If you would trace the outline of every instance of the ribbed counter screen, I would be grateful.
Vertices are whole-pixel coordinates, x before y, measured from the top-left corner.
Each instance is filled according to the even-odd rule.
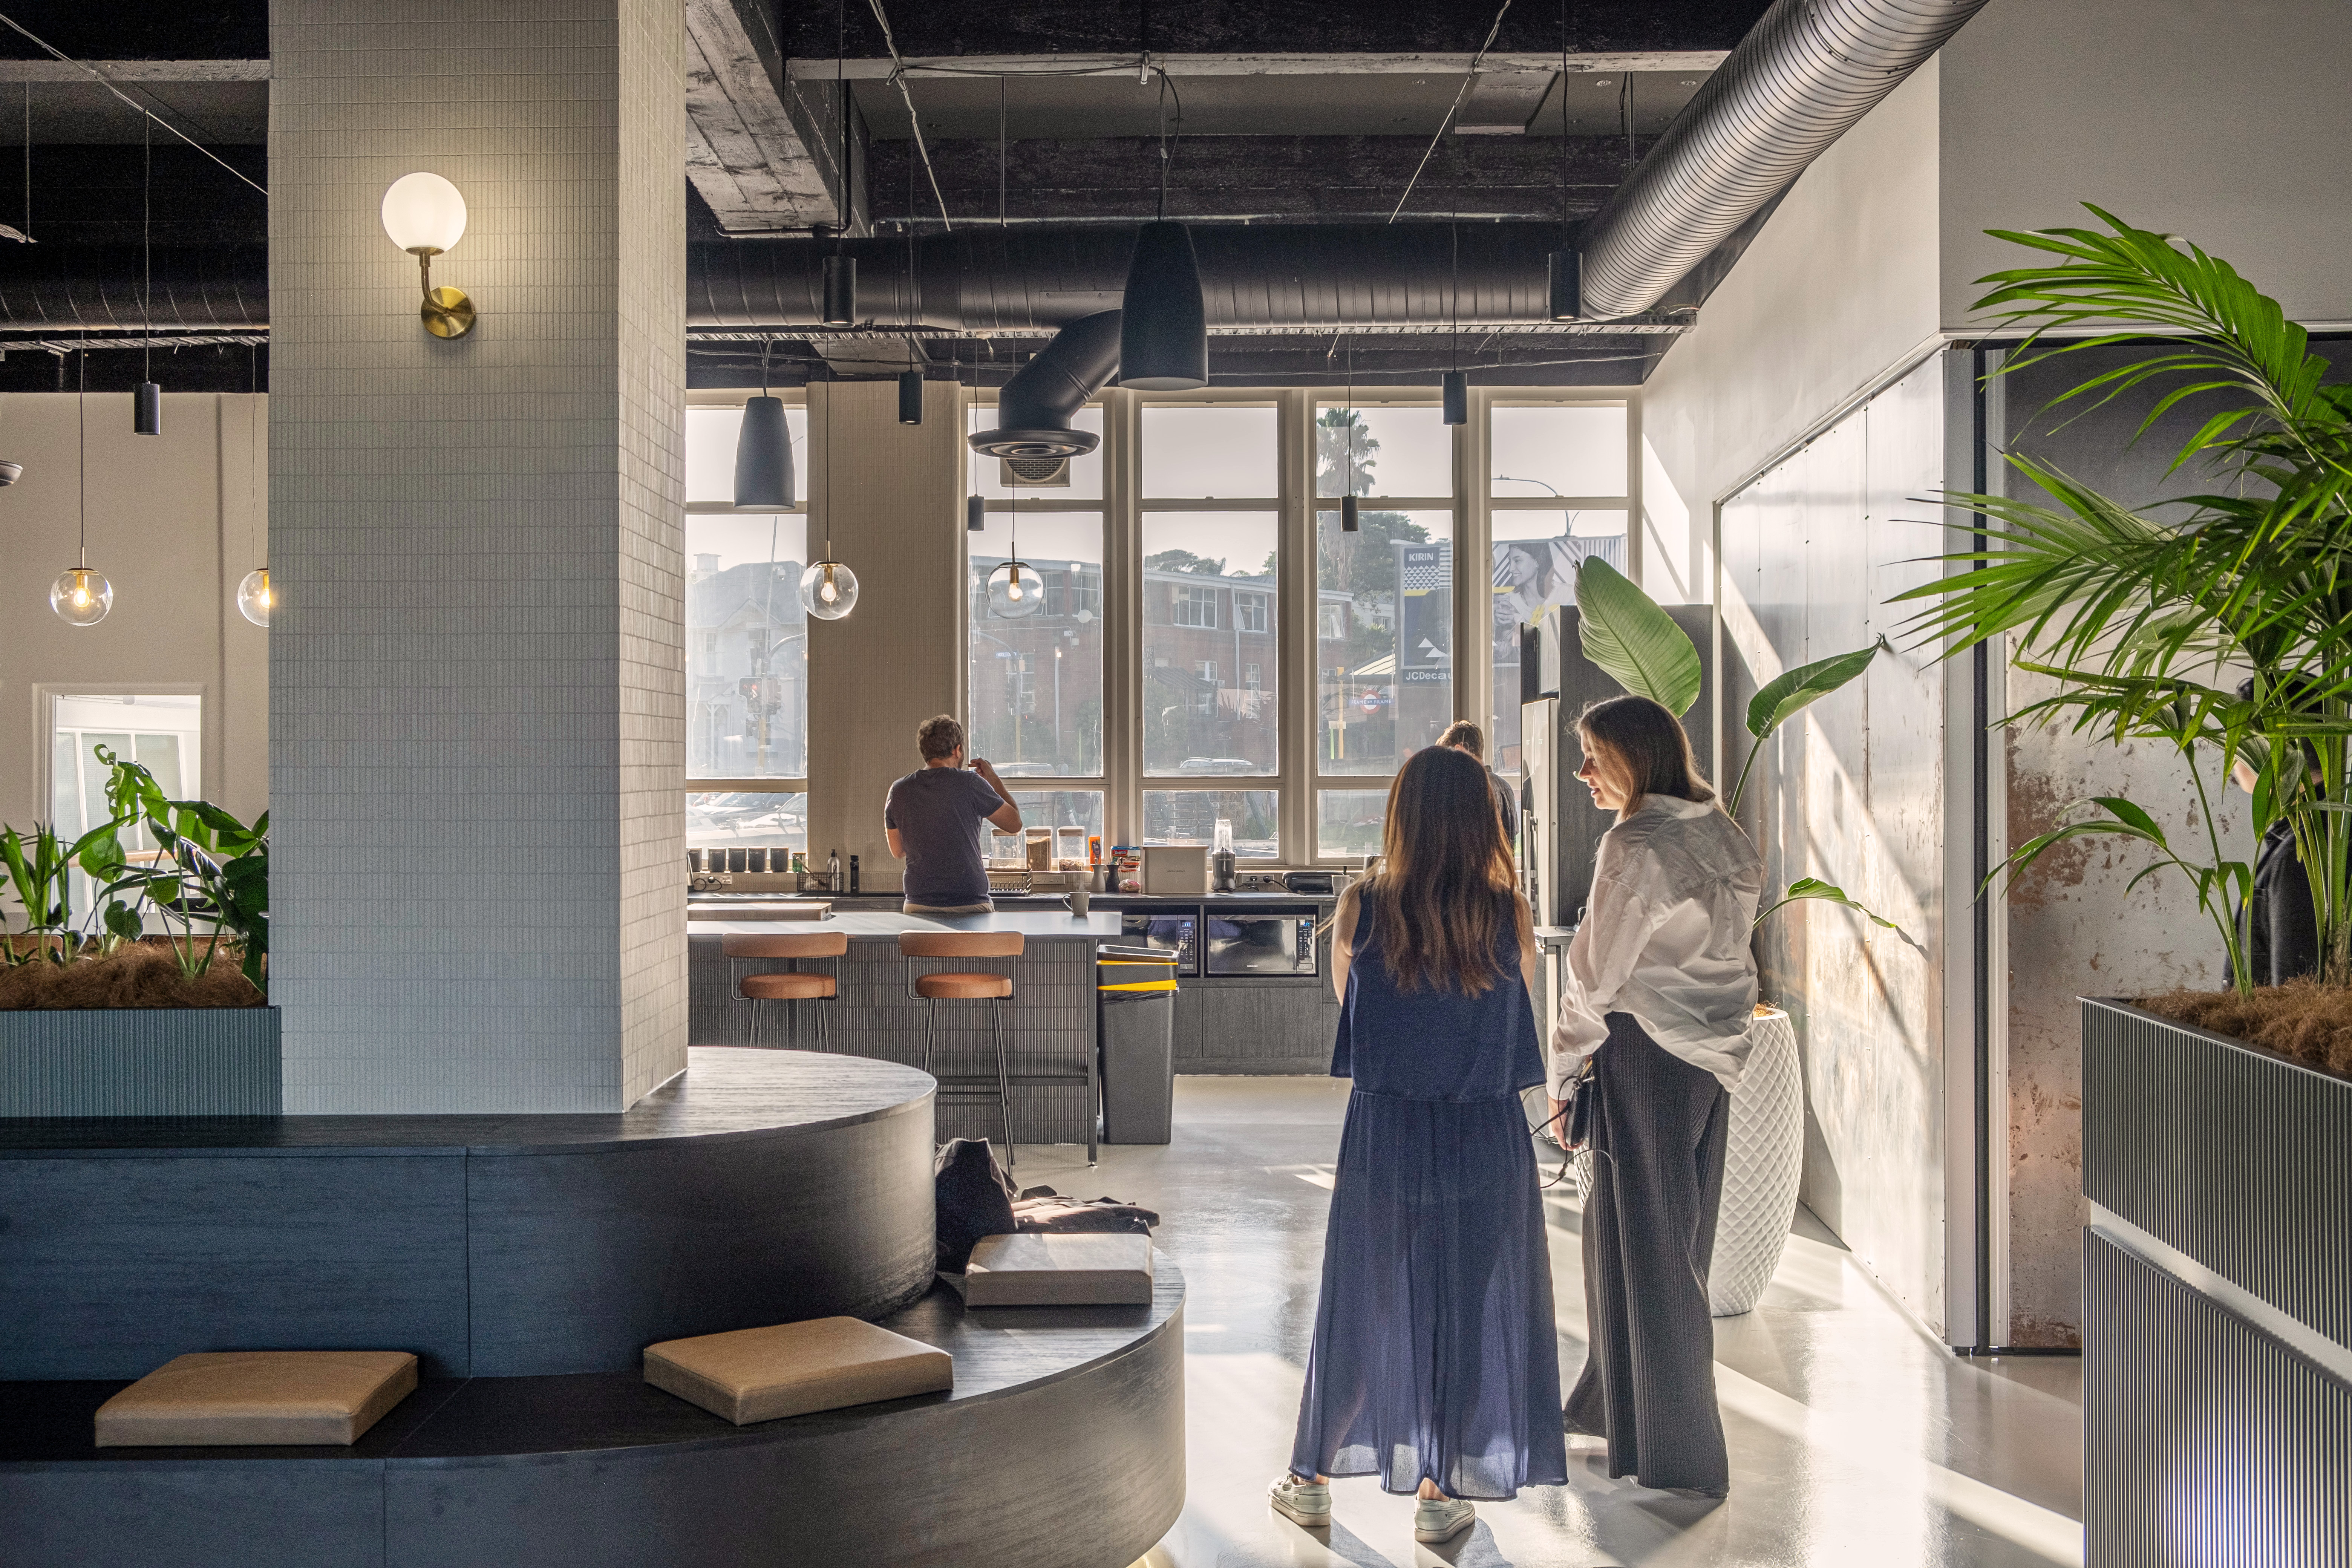
[[[2352,1390],[2295,1352],[2093,1231],[2085,1231],[2084,1512],[2087,1568],[2171,1568],[2211,1564],[2240,1568],[2347,1568],[2352,1476]]]

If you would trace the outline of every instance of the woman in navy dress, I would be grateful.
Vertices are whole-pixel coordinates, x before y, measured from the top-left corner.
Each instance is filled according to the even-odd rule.
[[[1416,1493],[1415,1539],[1443,1542],[1472,1524],[1471,1500],[1510,1500],[1523,1485],[1565,1485],[1552,1287],[1535,1157],[1519,1091],[1546,1080],[1528,984],[1536,966],[1531,924],[1484,769],[1465,753],[1433,746],[1412,756],[1391,791],[1379,873],[1348,888],[1337,909],[1333,969],[1342,1008],[1331,1073],[1353,1079],[1330,1205],[1318,1314],[1289,1471],[1271,1489],[1273,1507],[1302,1526],[1328,1525],[1328,1477],[1376,1475],[1389,1493]]]

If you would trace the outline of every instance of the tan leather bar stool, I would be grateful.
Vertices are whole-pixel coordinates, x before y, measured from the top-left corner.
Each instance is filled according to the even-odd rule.
[[[938,1005],[942,1001],[986,1001],[991,1005],[997,1068],[994,1089],[1001,1106],[1007,1167],[1015,1163],[1010,1101],[1010,1082],[1002,1025],[1002,1005],[1013,994],[1011,977],[992,973],[938,972],[911,976],[908,994],[929,1004],[923,1068],[931,1072],[936,1039]],[[1013,958],[1023,954],[1024,942],[1020,932],[940,931],[904,931],[898,937],[904,970],[915,960]],[[940,1093],[985,1094],[989,1080],[982,1078],[938,1079]]]
[[[740,997],[751,1005],[751,1044],[759,1046],[762,1004],[774,1000],[795,1005],[788,1018],[787,1044],[797,1044],[798,1005],[804,1002],[829,1002],[837,998],[837,982],[833,974],[801,973],[794,969],[782,972],[769,971],[740,975],[736,986]],[[847,951],[846,932],[833,931],[807,933],[740,934],[723,936],[721,943],[732,974],[739,960],[783,960],[795,964],[802,960],[841,957]],[[817,1013],[819,1051],[829,1051],[829,1040],[823,1009]]]

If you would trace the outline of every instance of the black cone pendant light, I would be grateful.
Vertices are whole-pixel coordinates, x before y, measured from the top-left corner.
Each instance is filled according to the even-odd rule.
[[[1205,312],[1196,252],[1188,229],[1181,224],[1161,220],[1144,224],[1139,233],[1125,285],[1122,305],[1119,384],[1145,391],[1191,390],[1207,385]]]
[[[1549,296],[1548,315],[1551,321],[1563,322],[1580,320],[1581,313],[1580,292],[1580,255],[1575,248],[1564,247],[1549,254]]]
[[[761,395],[746,399],[737,447],[733,502],[738,507],[792,509],[796,503],[796,480],[783,401],[767,394],[768,342],[762,341]]]
[[[1570,47],[1566,0],[1561,0],[1559,25],[1562,73],[1559,79],[1561,85],[1561,176],[1560,180],[1562,246],[1549,254],[1548,319],[1557,322],[1574,321],[1581,317],[1580,253],[1567,244],[1569,232],[1567,205],[1569,186],[1569,113],[1566,83],[1570,79],[1566,73]]]
[[[146,377],[137,385],[134,405],[134,434],[142,436],[162,435],[162,388],[152,378],[152,118],[142,122],[147,137],[142,178],[142,334],[148,340],[144,346]]]
[[[1123,293],[1118,382],[1122,386],[1147,391],[1194,390],[1208,384],[1204,304],[1196,252],[1188,228],[1166,218],[1168,173],[1173,151],[1167,134],[1165,105],[1172,86],[1163,69],[1160,73],[1162,115],[1160,145],[1160,188],[1155,219],[1139,227]],[[1177,134],[1181,137],[1181,99],[1177,103]]]

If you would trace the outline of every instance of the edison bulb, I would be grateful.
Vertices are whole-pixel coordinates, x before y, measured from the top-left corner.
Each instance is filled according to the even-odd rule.
[[[79,626],[94,626],[104,619],[110,609],[114,593],[104,574],[81,565],[63,573],[51,588],[48,601],[53,611],[69,625]]]
[[[242,615],[257,626],[268,627],[274,601],[268,569],[265,566],[248,573],[240,583],[237,595],[237,603]]]
[[[858,594],[858,581],[853,570],[838,562],[825,561],[814,563],[803,571],[797,594],[805,614],[819,619],[837,620],[847,616],[855,607]]]
[[[1039,614],[1045,607],[1044,584],[1034,568],[1025,562],[1013,559],[993,569],[987,582],[988,612],[992,617],[1007,619],[1023,618]]]

